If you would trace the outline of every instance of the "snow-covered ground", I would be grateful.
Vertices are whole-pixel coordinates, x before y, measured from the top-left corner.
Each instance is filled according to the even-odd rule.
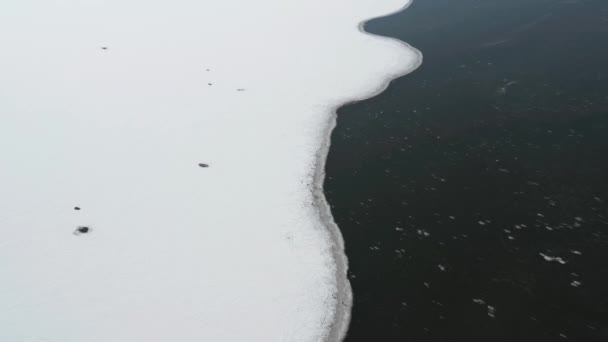
[[[362,34],[357,27],[361,21],[402,8],[406,0],[171,0],[7,0],[0,2],[0,341],[23,342],[244,341],[316,341],[338,339],[348,319],[349,289],[345,277],[340,237],[327,213],[319,186],[326,145],[335,107],[348,100],[369,96],[391,79],[417,65],[418,53],[397,41]],[[86,234],[73,234],[80,225],[91,228]]]

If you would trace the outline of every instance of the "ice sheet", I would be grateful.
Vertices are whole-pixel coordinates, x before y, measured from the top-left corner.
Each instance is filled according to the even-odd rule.
[[[209,1],[179,0],[18,0],[0,2],[0,341],[22,342],[245,341],[310,341],[337,340],[342,336],[350,305],[341,240],[321,193],[322,170],[335,107],[349,100],[366,97],[382,89],[388,81],[419,64],[419,53],[399,42],[360,33],[357,25],[364,20],[402,8],[405,0]],[[73,234],[80,225],[91,228],[86,234]]]

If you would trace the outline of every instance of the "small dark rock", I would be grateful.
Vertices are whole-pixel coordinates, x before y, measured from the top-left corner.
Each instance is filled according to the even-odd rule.
[[[73,208],[75,209],[74,210],[78,211],[82,209],[81,208],[77,206]]]
[[[109,48],[107,47],[101,47],[102,50],[106,50]]]
[[[237,89],[237,91],[245,91],[245,89],[244,88],[241,88]]]
[[[208,83],[209,86],[213,85],[211,84],[213,83]]]
[[[91,228],[87,226],[80,226],[74,231],[74,235],[77,235],[89,233],[91,230]]]
[[[207,164],[203,163],[199,163],[198,166],[202,168],[207,168],[210,166]]]

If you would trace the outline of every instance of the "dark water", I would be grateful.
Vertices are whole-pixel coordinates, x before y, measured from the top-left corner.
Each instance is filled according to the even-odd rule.
[[[327,165],[326,192],[336,220],[344,235],[355,297],[352,323],[347,341],[599,341],[608,341],[608,0],[488,0],[480,1],[416,0],[406,12],[370,22],[365,28],[372,33],[396,37],[422,50],[425,62],[416,72],[393,82],[389,89],[378,97],[341,108]]]

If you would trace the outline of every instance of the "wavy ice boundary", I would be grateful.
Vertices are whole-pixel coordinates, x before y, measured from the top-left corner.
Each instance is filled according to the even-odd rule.
[[[352,0],[287,2],[283,0],[235,1],[93,0],[24,0],[0,3],[0,159],[0,306],[0,340],[13,342],[202,341],[336,341],[345,337],[352,302],[342,238],[323,195],[324,166],[338,106],[378,94],[394,79],[414,69],[421,61],[421,53],[398,40],[363,34],[363,20],[403,5],[403,0]],[[88,234],[71,234],[80,225],[91,225]]]
[[[371,21],[391,16],[407,10],[414,0],[409,0],[404,6],[392,12],[362,21],[358,27],[361,33],[381,39],[396,41],[417,56],[409,66],[385,78],[382,84],[370,92],[335,106],[330,111],[330,118],[327,125],[325,138],[317,155],[317,163],[314,176],[315,192],[315,198],[321,219],[326,225],[327,229],[330,233],[335,247],[334,257],[337,265],[338,298],[335,317],[327,338],[326,342],[342,341],[347,336],[352,311],[353,297],[352,289],[347,277],[348,265],[348,259],[345,253],[344,241],[339,228],[335,222],[331,213],[331,209],[325,197],[323,187],[325,176],[325,166],[331,145],[331,139],[332,133],[337,124],[337,112],[341,107],[375,97],[387,89],[392,81],[416,70],[423,63],[423,53],[405,42],[395,38],[370,33],[365,30],[365,25]]]

